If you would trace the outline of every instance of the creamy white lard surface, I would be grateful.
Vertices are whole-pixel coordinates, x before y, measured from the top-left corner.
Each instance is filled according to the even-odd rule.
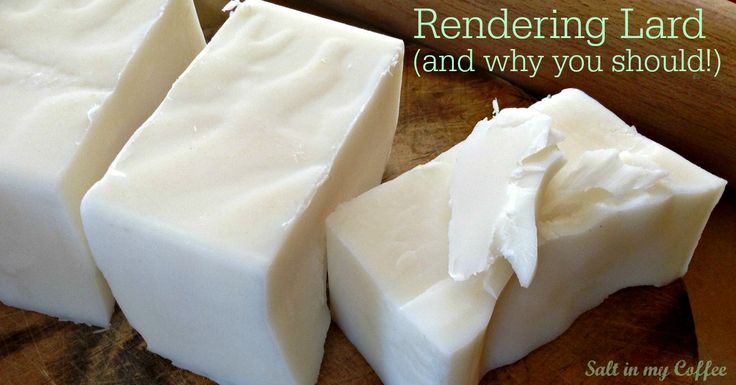
[[[548,180],[560,166],[561,158],[549,118],[529,109],[505,109],[492,119],[480,121],[466,140],[427,164],[418,167],[340,206],[328,219],[328,263],[331,304],[336,322],[365,357],[386,384],[469,384],[478,382],[486,329],[498,297],[517,268],[531,275],[536,261],[536,230],[534,220],[538,201]],[[500,251],[513,250],[525,255],[530,232],[534,243],[528,258],[497,257]]]
[[[206,48],[179,79],[158,109],[128,142],[106,174],[85,196],[82,206],[84,224],[96,259],[129,322],[144,336],[150,350],[172,360],[177,365],[205,375],[222,383],[301,384],[316,383],[330,317],[326,302],[324,217],[338,204],[380,183],[397,123],[404,46],[400,40],[259,1],[250,0],[239,5]]]
[[[83,2],[66,0],[8,0],[0,3],[0,130],[0,300],[9,305],[41,312],[64,319],[101,326],[108,325],[114,303],[109,287],[95,265],[83,233],[79,208],[81,197],[93,183],[99,179],[130,135],[154,110],[177,77],[205,45],[192,2],[188,0],[100,0]]]
[[[328,261],[331,302],[336,321],[386,384],[475,384],[484,372],[515,361],[562,333],[578,316],[621,288],[637,285],[664,285],[684,274],[709,215],[722,193],[726,182],[691,163],[675,153],[641,135],[585,93],[570,88],[529,108],[550,118],[552,129],[564,138],[556,144],[567,162],[540,186],[541,199],[534,210],[535,224],[515,220],[510,223],[537,227],[536,268],[531,276],[531,265],[522,263],[524,275],[532,279],[525,288],[504,258],[496,258],[491,266],[483,266],[464,280],[453,280],[448,234],[454,214],[452,189],[483,187],[486,181],[453,185],[453,181],[481,166],[463,167],[458,158],[465,143],[461,143],[435,159],[365,193],[342,205],[327,218]],[[465,200],[459,207],[464,222],[473,204]],[[479,231],[469,227],[467,234],[456,228],[456,233],[467,237]],[[499,142],[496,151],[504,154],[510,146]],[[484,219],[476,222],[493,231],[492,222]],[[493,208],[479,198],[478,210]],[[475,261],[480,253],[459,256]],[[463,199],[474,199],[471,193],[455,195]],[[495,178],[502,183],[510,183],[506,177]]]
[[[529,107],[552,118],[553,128],[566,138],[558,145],[568,161],[547,186],[538,218],[539,242],[537,274],[529,288],[523,288],[513,279],[504,290],[488,329],[484,359],[487,370],[514,362],[538,347],[562,334],[580,314],[600,304],[609,295],[622,288],[641,285],[663,286],[684,275],[709,216],[724,191],[726,181],[706,171],[665,147],[645,137],[595,100],[580,90],[566,89]]]

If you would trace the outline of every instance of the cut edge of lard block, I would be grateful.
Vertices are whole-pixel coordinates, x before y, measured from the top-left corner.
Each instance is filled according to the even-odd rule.
[[[99,326],[108,326],[114,303],[110,289],[93,262],[82,227],[79,206],[84,193],[104,172],[127,139],[158,105],[176,78],[205,45],[192,1],[97,1],[81,6],[74,2],[49,1],[5,1],[0,7],[0,110],[4,120],[0,142],[0,300],[8,305],[37,311],[67,320]]]
[[[496,299],[514,273],[506,258],[487,260],[489,243],[482,248],[483,269],[459,282],[448,274],[450,244],[448,225],[455,210],[470,210],[469,202],[490,195],[488,185],[468,193],[477,184],[503,184],[504,189],[492,197],[504,196],[502,207],[483,206],[481,211],[506,219],[518,215],[523,225],[530,218],[536,243],[536,230],[533,225],[537,192],[559,167],[562,158],[554,145],[556,136],[551,133],[549,120],[541,114],[523,109],[507,109],[490,121],[481,121],[468,139],[437,158],[340,206],[328,219],[328,269],[331,305],[336,322],[387,384],[470,384],[478,381],[485,333]],[[528,236],[514,234],[502,242],[505,252],[522,248],[517,242],[529,242]],[[491,142],[502,142],[507,145],[508,151],[490,151]],[[474,162],[490,162],[498,166],[497,170],[479,169]],[[461,218],[458,224],[469,223],[478,227],[478,218]],[[512,199],[505,199],[510,180],[515,184],[510,192]],[[489,223],[481,237],[493,229],[493,223]],[[459,156],[467,157],[461,165]]]
[[[641,135],[606,108],[580,90],[567,89],[530,107],[552,117],[553,128],[566,137],[558,144],[568,161],[549,183],[538,223],[540,238],[538,271],[530,287],[522,288],[517,282],[510,282],[501,295],[488,329],[484,369],[488,370],[517,361],[533,350],[562,334],[580,314],[600,304],[608,296],[625,287],[644,285],[663,286],[684,275],[707,220],[723,192],[726,182],[693,164],[667,148]]]
[[[507,258],[523,287],[527,287],[534,276],[537,261],[537,240],[536,215],[541,197],[540,191],[547,181],[564,163],[561,152],[554,146],[561,138],[552,131],[550,117],[530,109],[507,109],[501,111],[491,120],[481,120],[458,148],[457,160],[450,186],[450,201],[452,213],[449,223],[449,274],[453,279],[461,281],[487,270],[497,257]]]
[[[174,364],[224,383],[309,384],[316,383],[330,318],[326,297],[324,218],[338,204],[380,183],[397,124],[404,48],[403,41],[260,1],[251,0],[238,6],[205,49],[172,87],[164,102],[128,142],[101,181],[88,192],[82,203],[83,218],[92,251],[130,324],[146,339],[148,349],[172,360]]]
[[[456,154],[451,150],[439,157],[367,192],[340,206],[327,219],[328,272],[330,289],[330,302],[334,320],[384,382],[390,384],[461,384],[477,382],[485,330],[496,299],[485,289],[484,276],[478,275],[461,282],[454,281],[447,273],[448,242],[446,225],[450,218],[449,185]],[[496,273],[496,278],[488,280],[497,287],[504,287],[513,273],[505,259],[498,259],[486,274]]]

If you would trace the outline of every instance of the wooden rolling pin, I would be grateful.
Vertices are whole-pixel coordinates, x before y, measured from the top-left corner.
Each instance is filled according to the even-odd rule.
[[[438,51],[461,55],[472,47],[477,70],[487,71],[482,55],[507,53],[512,47],[528,55],[543,55],[547,57],[534,79],[521,72],[497,72],[503,77],[539,97],[570,87],[580,88],[600,101],[649,137],[673,149],[700,166],[734,183],[736,179],[736,61],[732,53],[736,45],[736,4],[723,0],[692,0],[617,2],[598,0],[561,0],[557,2],[500,0],[493,1],[473,0],[444,1],[440,0],[405,1],[401,0],[314,0],[318,3],[376,26],[391,34],[411,40],[418,32],[416,8],[431,8],[436,11],[438,23],[447,15],[459,18],[476,16],[486,20],[501,14],[500,8],[507,8],[509,21],[519,16],[532,17],[553,16],[552,9],[557,9],[556,16],[576,16],[584,21],[590,16],[608,16],[605,45],[593,48],[583,39],[499,39],[436,39],[426,34],[427,38],[415,40]],[[555,79],[556,66],[550,55],[575,54],[601,55],[605,67],[613,55],[624,53],[627,48],[644,56],[649,54],[670,55],[682,48],[689,54],[700,48],[717,49],[722,60],[719,75],[714,78],[712,73],[612,73],[568,72]],[[690,40],[685,38],[652,40],[644,39],[622,40],[624,15],[620,8],[635,8],[629,17],[631,31],[644,26],[648,17],[695,16],[695,8],[702,8],[703,32],[706,39]],[[551,25],[544,32],[549,36]]]

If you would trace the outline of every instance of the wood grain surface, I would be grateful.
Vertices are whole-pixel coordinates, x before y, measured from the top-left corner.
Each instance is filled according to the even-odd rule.
[[[584,314],[561,337],[537,350],[517,363],[492,371],[483,378],[482,384],[694,384],[691,378],[668,378],[664,383],[654,378],[597,378],[584,376],[589,359],[604,363],[611,360],[638,365],[673,366],[679,359],[695,364],[703,352],[718,362],[734,358],[736,311],[733,300],[736,285],[732,278],[736,271],[736,195],[730,192],[716,209],[696,252],[690,273],[686,276],[687,292],[681,279],[663,288],[642,287],[626,289],[612,296],[600,306]],[[61,321],[36,313],[0,305],[0,385],[81,384],[212,384],[209,380],[173,366],[169,361],[145,350],[145,342],[129,325],[120,311],[116,308],[110,328],[102,330]],[[492,98],[497,97],[502,107],[526,106],[534,102],[534,98],[506,81],[489,74],[435,74],[417,78],[408,67],[404,77],[399,125],[392,154],[383,179],[388,180],[417,165],[426,162],[464,138],[479,119],[490,115]],[[356,385],[381,384],[380,380],[339,329],[333,324],[328,332],[319,385],[351,384]],[[708,384],[733,383],[736,378],[730,374],[724,383],[708,379]],[[420,46],[407,44],[407,58]],[[311,5],[298,4],[295,6],[314,11]],[[347,21],[328,12],[328,16]],[[691,312],[691,299],[696,312]],[[736,361],[730,368],[736,370]]]
[[[506,53],[513,48],[523,54],[547,56],[538,75],[533,78],[522,72],[497,73],[539,97],[555,93],[564,88],[573,87],[583,89],[649,136],[731,182],[736,183],[736,65],[736,4],[725,0],[644,0],[640,1],[560,0],[552,2],[540,0],[523,1],[509,0],[461,0],[457,1],[429,0],[402,1],[392,0],[314,0],[350,16],[359,18],[398,36],[410,39],[417,34],[417,17],[414,8],[428,7],[436,9],[439,21],[445,16],[465,17],[478,16],[486,20],[500,14],[500,8],[509,8],[509,21],[518,16],[553,16],[551,10],[556,8],[558,17],[574,15],[583,19],[592,16],[608,16],[607,39],[603,47],[591,47],[582,39],[498,39],[422,39],[422,43],[447,53],[466,54],[468,48],[473,48],[478,71],[487,71],[482,55]],[[722,61],[719,74],[715,78],[715,65],[710,72],[694,73],[636,72],[622,73],[585,71],[578,73],[567,72],[559,78],[555,77],[556,68],[551,56],[558,54],[582,54],[601,55],[604,67],[608,66],[611,56],[624,53],[627,47],[640,54],[671,55],[682,47],[689,54],[700,48],[718,50]],[[623,14],[619,8],[634,7],[631,30],[644,26],[648,17],[693,16],[697,6],[703,9],[705,40],[671,39],[618,39],[623,33]],[[545,24],[544,35],[549,36],[551,24]]]

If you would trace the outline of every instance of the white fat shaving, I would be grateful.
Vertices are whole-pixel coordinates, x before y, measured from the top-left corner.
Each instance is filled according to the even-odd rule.
[[[222,8],[222,12],[231,12],[237,9],[238,6],[242,4],[242,0],[231,0]]]
[[[555,145],[562,138],[551,130],[551,119],[547,116],[529,109],[504,109],[493,119],[480,121],[471,134],[459,148],[450,189],[451,217],[448,230],[449,246],[449,259],[448,272],[455,281],[462,281],[480,273],[493,270],[492,266],[500,256],[508,260],[523,286],[528,286],[536,270],[536,203],[539,189],[546,183],[548,173],[556,172],[563,157]]]
[[[651,188],[658,182],[669,175],[669,172],[656,167],[652,162],[639,155],[625,151],[621,151],[614,149],[598,149],[584,152],[577,161],[564,169],[550,182],[550,187],[545,197],[545,202],[543,210],[543,217],[547,220],[560,215],[568,215],[586,206],[607,200],[622,199],[626,197]]]

